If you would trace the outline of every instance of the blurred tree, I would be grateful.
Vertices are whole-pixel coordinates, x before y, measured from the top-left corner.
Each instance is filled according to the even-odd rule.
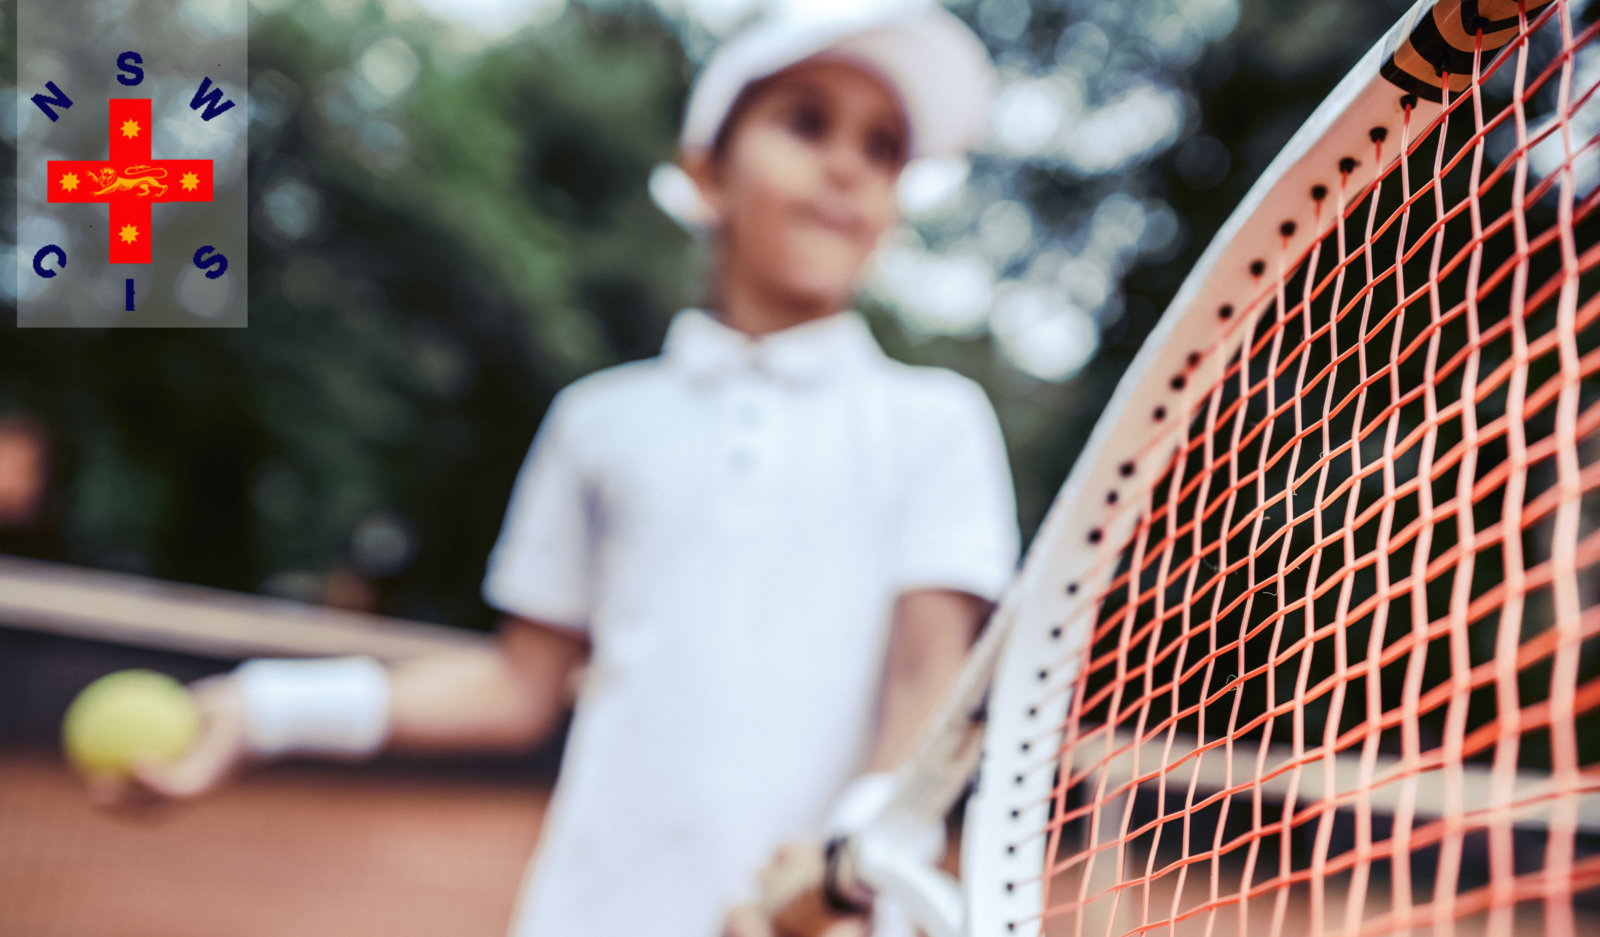
[[[317,597],[355,577],[377,583],[380,607],[394,613],[481,627],[489,620],[476,591],[516,471],[548,401],[560,386],[593,369],[655,353],[671,312],[686,300],[690,240],[648,203],[648,168],[672,154],[685,83],[683,59],[672,27],[649,7],[574,8],[558,21],[477,56],[452,51],[428,21],[389,21],[376,3],[338,15],[319,2],[303,2],[251,24],[252,273],[250,329],[147,332],[7,329],[0,339],[0,410],[26,409],[55,429],[63,489],[59,559],[235,588]]]
[[[920,321],[891,283],[872,294],[882,302],[880,336],[901,358],[956,368],[983,383],[994,398],[1011,450],[1024,535],[1032,536],[1123,372],[1213,235],[1288,138],[1357,60],[1411,4],[1409,0],[1324,0],[1290,3],[1235,0],[967,0],[953,7],[988,43],[1003,76],[992,138],[973,161],[965,190],[924,214],[910,213],[915,242],[937,260],[977,253],[999,282],[968,324]],[[1015,216],[1025,235],[998,254],[991,246],[1010,221],[996,206],[1023,205]],[[910,324],[903,337],[891,337],[888,309]]]
[[[700,260],[691,241],[648,202],[649,167],[671,157],[691,63],[683,49],[704,50],[704,31],[636,1],[571,4],[559,18],[481,51],[427,19],[391,18],[378,2],[294,0],[251,23],[251,325],[247,331],[24,331],[0,326],[0,412],[23,408],[53,432],[61,538],[45,552],[58,559],[242,589],[324,598],[330,582],[355,605],[370,593],[385,612],[482,628],[491,620],[476,591],[516,470],[549,399],[565,383],[596,368],[656,353],[671,311],[692,300]],[[1286,4],[1229,1],[964,0],[954,7],[990,43],[1007,85],[999,107],[1015,121],[974,163],[955,202],[916,214],[911,245],[955,271],[973,239],[1010,246],[982,261],[1002,283],[989,318],[941,331],[916,321],[890,291],[874,290],[864,307],[883,345],[900,359],[956,367],[990,389],[1011,444],[1025,534],[1031,535],[1127,363],[1209,238],[1287,136],[1400,12],[1398,0],[1339,0]],[[1018,365],[1013,326],[1031,307],[1005,283],[1060,290],[1066,265],[1092,255],[1109,278],[1093,309],[1087,362],[1072,361],[1073,377],[1039,378]],[[1165,114],[1164,130],[1113,160],[1083,128]],[[1049,139],[1028,137],[1029,123],[1051,101],[1068,103]]]

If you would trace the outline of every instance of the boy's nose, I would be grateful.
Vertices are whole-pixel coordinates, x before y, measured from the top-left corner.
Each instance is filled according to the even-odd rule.
[[[831,181],[843,188],[851,188],[858,184],[869,167],[865,156],[853,142],[835,137],[824,148],[824,167]]]

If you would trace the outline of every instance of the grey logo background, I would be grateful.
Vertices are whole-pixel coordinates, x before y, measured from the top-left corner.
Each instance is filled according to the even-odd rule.
[[[18,82],[15,105],[18,156],[15,261],[0,277],[0,291],[15,297],[19,327],[243,327],[247,325],[248,181],[247,0],[20,0],[18,7]],[[148,98],[152,101],[153,159],[212,159],[214,199],[209,203],[157,203],[152,208],[152,264],[108,264],[108,208],[104,203],[68,204],[47,202],[46,175],[49,160],[105,160],[108,153],[108,99]],[[70,108],[51,106],[58,118],[53,123],[32,96],[54,97],[50,83],[73,102]],[[68,259],[63,267],[54,253],[41,259],[41,267],[57,275],[44,278],[35,268],[36,254],[49,245],[57,245]],[[142,79],[119,67],[119,58],[136,51]],[[210,106],[191,107],[205,79]],[[215,278],[214,255],[226,256],[226,272]],[[197,266],[196,251],[209,246],[207,267]],[[133,281],[133,311],[127,311],[127,282]],[[235,105],[217,113],[224,100]]]

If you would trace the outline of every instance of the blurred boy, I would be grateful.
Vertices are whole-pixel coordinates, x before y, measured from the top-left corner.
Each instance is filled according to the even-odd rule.
[[[1017,557],[1017,534],[1008,468],[993,411],[978,386],[950,372],[888,361],[849,304],[873,249],[896,220],[895,182],[909,156],[957,153],[979,130],[992,77],[984,48],[953,16],[931,7],[870,19],[805,23],[777,19],[728,44],[705,68],[688,103],[681,162],[700,192],[718,253],[710,311],[687,310],[674,319],[661,357],[599,372],[566,388],[552,404],[519,479],[484,585],[488,602],[506,613],[497,653],[418,661],[386,671],[372,660],[256,661],[200,689],[212,728],[183,763],[141,773],[149,787],[175,797],[207,790],[242,758],[306,751],[360,756],[384,747],[414,751],[516,749],[534,744],[557,724],[581,679],[561,773],[512,931],[518,936],[714,935],[728,908],[752,896],[758,870],[783,843],[811,840],[869,810],[948,684]],[[747,918],[729,930],[761,929]]]

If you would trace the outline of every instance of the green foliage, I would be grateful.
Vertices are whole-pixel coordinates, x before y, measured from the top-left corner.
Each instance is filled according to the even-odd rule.
[[[686,69],[671,27],[645,7],[599,13],[577,8],[555,24],[471,59],[451,54],[424,23],[385,24],[375,4],[349,20],[329,16],[318,3],[252,22],[251,321],[248,331],[6,330],[0,337],[0,410],[21,406],[39,417],[56,437],[59,539],[40,551],[67,560],[252,591],[286,570],[316,575],[344,564],[379,578],[385,611],[469,625],[488,622],[476,589],[516,471],[550,397],[565,383],[594,369],[655,353],[670,315],[687,296],[690,240],[650,205],[644,183],[651,165],[672,155]],[[420,59],[415,86],[391,104],[362,106],[353,65],[373,42],[388,35],[404,40]],[[395,521],[415,548],[399,563],[373,569],[351,542],[354,530],[375,516]],[[369,143],[398,128],[410,158],[386,161]]]
[[[476,592],[517,469],[551,395],[570,380],[603,366],[655,354],[672,311],[697,297],[695,245],[650,204],[645,185],[651,165],[671,157],[691,64],[685,60],[678,27],[647,4],[572,5],[559,20],[480,53],[457,48],[428,21],[387,21],[377,2],[340,16],[312,0],[252,20],[250,329],[146,332],[0,329],[0,411],[21,406],[49,425],[57,447],[56,539],[25,547],[53,558],[241,589],[279,589],[346,565],[377,579],[382,611],[482,628],[490,619]],[[1343,27],[1313,30],[1277,4],[1247,2],[1237,31],[1184,67],[1196,99],[1185,134],[1217,137],[1232,158],[1220,181],[1179,172],[1183,143],[1144,170],[1110,182],[1041,171],[1016,184],[1037,216],[1069,219],[1093,207],[1111,186],[1170,202],[1188,225],[1187,246],[1129,271],[1126,313],[1097,358],[1069,382],[1051,385],[1022,376],[1000,360],[989,339],[911,336],[885,308],[866,308],[884,347],[903,360],[949,366],[980,380],[993,396],[1010,441],[1025,533],[1031,535],[1126,364],[1200,250],[1277,146],[1397,13],[1386,0],[1343,0]],[[1038,3],[1025,31],[995,49],[1046,50],[1078,19],[1122,15],[1111,5]],[[362,85],[360,62],[376,41],[400,39],[418,63],[414,85],[389,99]],[[364,556],[353,539],[376,519],[402,531],[412,549],[381,563]],[[984,29],[985,20],[975,4],[957,10]]]

